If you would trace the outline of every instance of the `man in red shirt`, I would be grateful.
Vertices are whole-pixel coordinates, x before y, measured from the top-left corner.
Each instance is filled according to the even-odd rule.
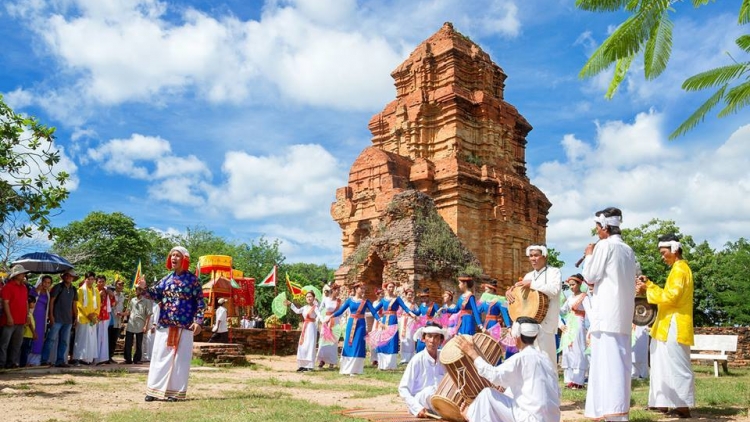
[[[26,275],[29,271],[19,264],[12,267],[6,284],[0,293],[0,297],[3,302],[3,312],[0,318],[0,326],[2,330],[0,337],[0,368],[17,368],[19,364],[21,346],[23,339],[23,332],[28,313],[28,289],[26,285]]]

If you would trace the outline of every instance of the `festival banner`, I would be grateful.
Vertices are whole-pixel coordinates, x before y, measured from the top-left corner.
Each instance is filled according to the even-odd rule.
[[[135,285],[137,284],[138,280],[142,278],[142,270],[141,263],[140,259],[139,259],[135,275],[133,279],[130,284],[129,289],[130,290],[132,291]]]

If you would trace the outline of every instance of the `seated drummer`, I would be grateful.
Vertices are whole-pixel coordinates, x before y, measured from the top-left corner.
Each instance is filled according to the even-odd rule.
[[[484,421],[503,421],[560,422],[560,395],[557,374],[547,356],[532,346],[540,330],[540,326],[534,319],[527,317],[519,317],[512,325],[511,332],[519,351],[497,367],[492,366],[479,356],[471,341],[465,337],[456,338],[458,348],[473,361],[478,373],[495,385],[506,388],[504,394],[494,388],[485,388],[468,408],[463,409],[464,415],[469,422]]]
[[[410,413],[419,418],[428,418],[428,412],[433,413],[430,403],[430,399],[435,392],[439,383],[445,375],[445,369],[438,359],[438,348],[445,339],[446,332],[438,323],[428,322],[425,326],[418,329],[414,336],[415,340],[421,338],[425,345],[425,349],[416,354],[408,363],[398,388],[399,394],[405,401]]]

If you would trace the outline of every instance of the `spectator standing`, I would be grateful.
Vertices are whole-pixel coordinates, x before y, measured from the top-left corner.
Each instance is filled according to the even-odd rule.
[[[27,271],[22,265],[18,264],[12,267],[6,284],[0,293],[3,304],[3,312],[0,318],[0,326],[2,330],[0,337],[0,368],[15,368],[19,367],[21,347],[23,340],[23,334],[28,314],[28,290],[25,283]]]
[[[41,355],[46,336],[48,325],[47,323],[49,314],[50,300],[50,290],[52,283],[52,277],[48,275],[44,275],[39,278],[34,290],[30,293],[35,296],[36,302],[33,315],[34,319],[36,335],[33,342],[32,342],[27,364],[29,366],[37,366],[41,364]]]
[[[138,364],[142,363],[142,348],[144,332],[148,331],[152,313],[152,301],[144,297],[144,290],[138,287],[136,290],[136,297],[132,298],[129,304],[127,312],[125,314],[129,316],[126,328],[124,351],[125,364]],[[135,355],[131,355],[132,351],[134,337],[135,339]]]
[[[28,313],[24,330],[19,362],[20,367],[26,367],[28,364],[28,357],[29,357],[33,341],[35,340],[37,335],[35,327],[35,321],[33,315],[36,302],[36,298],[33,296],[28,296]]]
[[[73,323],[77,318],[77,290],[72,283],[80,277],[71,269],[64,272],[61,277],[63,281],[53,287],[50,292],[50,301],[49,312],[50,330],[43,346],[41,359],[44,365],[50,364],[53,357],[50,354],[54,346],[56,346],[56,354],[54,364],[58,367],[69,367],[67,357],[68,349]]]
[[[98,356],[97,331],[97,324],[99,312],[101,304],[100,296],[94,285],[96,277],[93,272],[87,272],[84,282],[78,290],[78,298],[77,302],[78,314],[76,327],[73,357],[77,365],[94,363]]]
[[[96,326],[97,346],[97,356],[96,361],[98,365],[110,363],[109,342],[109,333],[110,317],[114,304],[114,292],[109,289],[106,285],[106,277],[100,274],[97,278],[96,286],[100,301],[100,307]]]
[[[124,285],[124,281],[120,280],[115,281],[114,294],[114,303],[109,321],[108,332],[109,364],[116,363],[113,358],[122,326],[122,321],[125,298],[125,294],[123,293]]]
[[[225,306],[226,300],[225,298],[220,298],[217,302],[218,305],[216,309],[215,320],[212,330],[213,333],[208,342],[211,343],[229,343],[227,316],[227,310]]]
[[[156,333],[157,322],[158,322],[160,315],[160,308],[158,302],[153,301],[151,315],[146,325],[147,329],[144,335],[142,349],[143,347],[143,360],[146,362],[150,362],[153,349],[155,333]]]

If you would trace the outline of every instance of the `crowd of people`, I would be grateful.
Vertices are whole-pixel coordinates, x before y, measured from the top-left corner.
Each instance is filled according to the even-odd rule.
[[[647,347],[650,354],[649,408],[679,417],[689,417],[694,401],[694,379],[688,351],[693,339],[692,314],[692,275],[676,235],[659,238],[659,254],[672,269],[663,288],[636,273],[635,253],[621,238],[622,212],[613,207],[595,213],[595,227],[599,240],[585,249],[582,272],[563,280],[559,269],[547,265],[547,247],[533,244],[526,251],[532,270],[513,285],[512,289],[532,289],[549,298],[548,312],[540,322],[526,315],[511,322],[504,296],[497,295],[497,279],[457,276],[458,295],[451,290],[442,291],[442,303],[433,303],[429,288],[416,293],[409,287],[398,293],[396,282],[386,279],[373,302],[367,299],[364,283],[353,284],[349,297],[342,299],[337,283],[325,284],[320,302],[312,291],[305,293],[305,304],[284,303],[302,317],[297,359],[299,373],[338,365],[340,374],[350,376],[362,375],[369,350],[371,364],[384,371],[407,365],[398,390],[411,413],[421,418],[436,412],[429,402],[445,372],[439,358],[442,346],[455,337],[456,346],[470,358],[478,373],[496,387],[483,390],[462,412],[468,421],[559,421],[558,367],[562,368],[565,388],[587,389],[585,417],[611,421],[629,420],[631,379],[649,377]],[[0,319],[0,367],[12,368],[24,365],[88,365],[113,363],[114,343],[125,325],[124,364],[150,362],[145,401],[182,399],[186,396],[193,339],[202,329],[204,304],[200,280],[189,270],[190,253],[183,247],[174,247],[168,255],[166,265],[171,273],[150,287],[140,279],[134,296],[126,305],[122,280],[108,288],[105,278],[88,272],[78,289],[72,283],[79,277],[73,270],[62,273],[60,282],[52,286],[52,276],[41,276],[34,287],[26,287],[26,269],[15,265],[0,293],[3,307]],[[651,330],[632,325],[635,293],[642,294],[659,309]],[[469,337],[480,331],[490,335],[504,350],[502,361],[488,363],[472,344]],[[211,341],[227,341],[226,308],[218,302]],[[484,292],[478,300],[473,291],[478,279]],[[251,328],[251,321],[244,317],[240,328]],[[366,315],[375,320],[369,330]]]

